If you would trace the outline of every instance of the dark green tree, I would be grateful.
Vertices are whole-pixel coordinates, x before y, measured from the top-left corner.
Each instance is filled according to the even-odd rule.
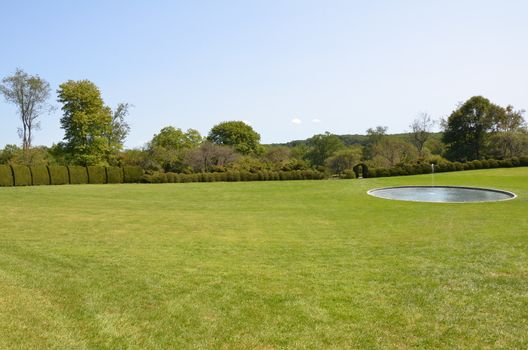
[[[492,103],[487,99],[481,96],[474,96],[459,106],[459,108],[452,113],[444,124],[444,128],[443,141],[446,145],[446,157],[451,160],[464,161],[479,159],[483,157],[487,137],[504,117],[506,110],[499,106]]]
[[[325,164],[325,161],[337,151],[344,148],[344,144],[339,137],[328,132],[324,134],[315,135],[311,138],[307,140],[307,144],[309,149],[305,156],[312,166],[321,166]]]
[[[209,133],[207,139],[211,142],[215,144],[231,146],[237,151],[243,154],[257,154],[261,153],[262,149],[260,145],[260,135],[249,125],[241,121],[226,121],[228,122],[223,122],[213,127]]]

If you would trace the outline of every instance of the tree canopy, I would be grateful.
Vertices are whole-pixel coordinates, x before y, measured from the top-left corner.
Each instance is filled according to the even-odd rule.
[[[444,131],[443,140],[446,145],[446,157],[449,159],[463,161],[480,159],[486,156],[486,147],[490,137],[499,132],[510,131],[518,129],[524,122],[522,116],[522,112],[514,111],[512,106],[505,108],[492,103],[487,99],[481,96],[474,96],[459,106],[459,108],[452,113],[444,124]]]
[[[251,154],[260,153],[261,150],[260,145],[260,135],[249,125],[241,121],[228,121],[217,124],[213,127],[209,133],[207,139],[214,144],[233,146],[235,150],[243,154]]]
[[[105,105],[100,92],[95,84],[87,80],[74,81],[70,80],[60,85],[58,92],[58,100],[62,105],[63,116],[60,121],[65,133],[64,140],[64,149],[73,164],[86,165],[103,165],[108,164],[109,159],[120,150],[128,129],[123,123],[123,110],[117,110],[117,115],[112,112],[111,108]]]
[[[314,136],[308,140],[309,151],[307,153],[305,157],[312,165],[317,166],[321,166],[325,164],[326,159],[333,155],[337,151],[345,147],[343,141],[338,137],[328,132],[324,134],[319,134]]]

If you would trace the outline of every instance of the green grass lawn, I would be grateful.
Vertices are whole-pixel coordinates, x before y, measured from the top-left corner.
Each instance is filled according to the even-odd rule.
[[[0,348],[110,348],[171,348],[264,349],[287,348],[443,348],[447,349],[528,348],[528,168],[517,168],[435,174],[435,184],[494,187],[516,192],[518,199],[493,203],[453,204],[420,203],[385,200],[366,195],[368,189],[392,185],[431,184],[431,175],[358,180],[171,184],[50,186],[0,189]]]

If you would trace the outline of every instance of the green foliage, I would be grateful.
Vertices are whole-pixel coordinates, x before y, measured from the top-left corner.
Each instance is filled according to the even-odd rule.
[[[336,152],[330,157],[326,160],[326,164],[329,169],[335,174],[340,174],[352,169],[361,160],[362,156],[361,148],[357,146],[340,150]]]
[[[325,178],[324,173],[313,170],[305,170],[273,172],[265,170],[256,172],[240,171],[232,171],[221,173],[202,173],[186,174],[164,173],[154,172],[143,175],[141,181],[147,183],[165,183],[188,182],[218,182],[259,181],[286,180],[320,180]],[[348,173],[349,179],[354,177]]]
[[[60,121],[65,133],[64,139],[66,143],[64,148],[69,152],[71,161],[75,164],[86,166],[87,165],[106,165],[110,154],[116,153],[120,146],[110,142],[109,137],[112,133],[113,122],[111,109],[104,105],[99,89],[91,82],[87,80],[74,81],[70,80],[60,85],[58,92],[58,101],[63,104],[62,108],[63,116]]]
[[[123,182],[126,183],[140,183],[144,173],[142,169],[139,167],[129,166],[125,166],[127,167],[123,167],[123,171],[124,177]]]
[[[32,177],[32,185],[51,185],[50,178],[47,166],[31,166],[30,169]]]
[[[14,182],[15,186],[31,186],[32,184],[31,172],[28,166],[14,165],[10,166],[12,167],[14,178]]]
[[[123,169],[118,167],[107,167],[106,169],[107,179],[107,183],[112,184],[123,183]]]
[[[167,149],[175,149],[192,148],[197,147],[201,143],[202,139],[200,133],[196,130],[192,129],[188,129],[187,132],[184,132],[180,129],[169,126],[163,128],[159,133],[154,136],[150,143],[150,147],[161,147]]]
[[[105,167],[97,166],[89,166],[87,167],[88,177],[88,182],[91,184],[103,184],[107,183],[106,178],[106,171]]]
[[[50,176],[50,179],[51,185],[60,185],[69,184],[69,175],[68,170],[66,166],[49,166],[48,168]]]
[[[87,168],[82,166],[68,166],[69,177],[70,179],[70,184],[88,184],[88,177]]]
[[[227,121],[216,125],[211,130],[207,138],[211,143],[222,145],[232,146],[239,152],[243,154],[257,154],[261,152],[260,139],[260,135],[254,131],[252,127],[241,121]]]
[[[340,138],[334,135],[327,132],[324,134],[315,135],[307,141],[309,148],[309,150],[306,155],[306,159],[314,166],[320,166],[324,165],[326,160],[336,152],[341,149],[345,147],[343,143]]]
[[[443,140],[446,145],[446,157],[451,160],[467,161],[484,158],[487,152],[495,156],[514,156],[522,154],[524,148],[528,145],[528,141],[522,136],[525,129],[522,111],[514,111],[512,106],[505,108],[494,104],[482,96],[473,96],[450,115],[445,125]]]
[[[13,186],[14,186],[14,183],[12,171],[11,167],[8,165],[0,165],[0,187]]]

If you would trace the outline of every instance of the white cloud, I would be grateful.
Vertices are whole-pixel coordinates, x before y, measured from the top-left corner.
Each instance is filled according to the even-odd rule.
[[[302,122],[302,120],[298,118],[294,118],[291,120],[291,124],[296,125],[300,125]]]
[[[247,125],[251,126],[253,124],[251,122],[246,120],[243,120],[241,121]]]
[[[313,118],[315,119],[312,119],[312,123],[319,124],[317,123],[321,123],[321,120],[317,118]]]

